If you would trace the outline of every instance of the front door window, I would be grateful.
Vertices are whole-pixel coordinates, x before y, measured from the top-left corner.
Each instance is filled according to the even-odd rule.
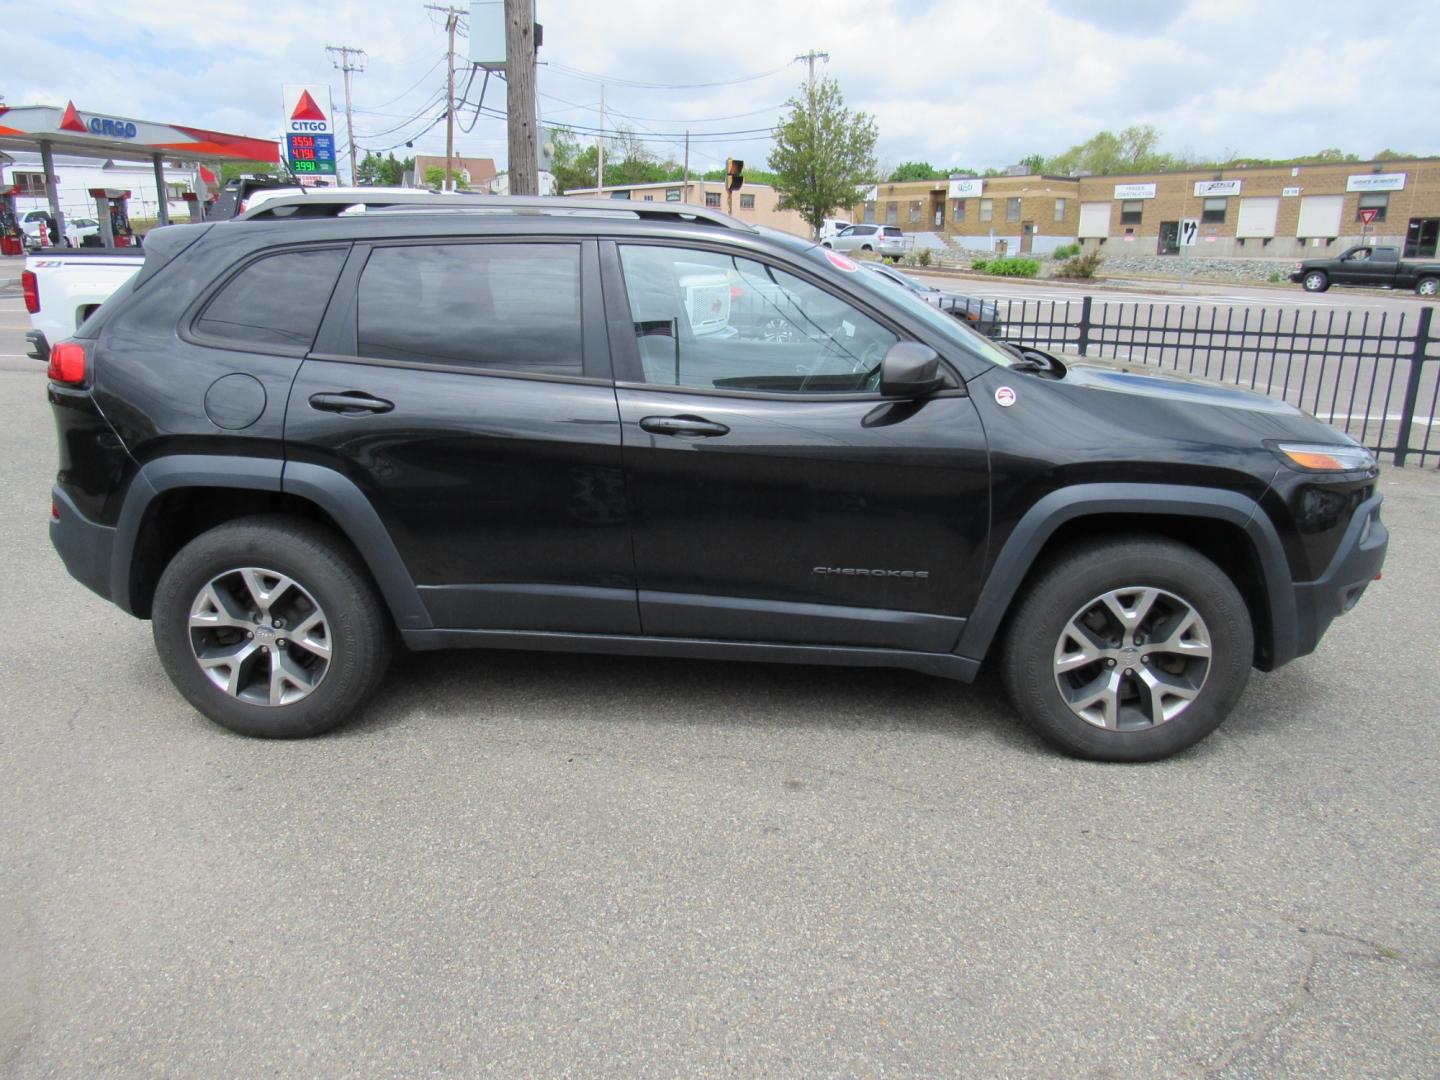
[[[794,275],[751,259],[708,251],[625,245],[619,249],[645,383],[715,390],[794,394],[867,392],[878,388],[880,362],[898,337],[847,302]]]

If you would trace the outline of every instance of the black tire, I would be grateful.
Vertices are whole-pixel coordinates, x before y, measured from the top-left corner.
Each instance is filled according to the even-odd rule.
[[[832,244],[828,241],[823,241],[821,246],[828,249],[832,248]]]
[[[1326,291],[1329,287],[1328,275],[1321,271],[1308,271],[1302,279],[1302,287],[1308,292],[1313,292],[1317,293]]]
[[[380,684],[391,657],[393,624],[358,554],[335,532],[305,520],[275,515],[260,515],[229,522],[198,536],[176,554],[160,577],[152,607],[153,636],[162,664],[177,689],[203,715],[236,733],[265,738],[297,738],[319,734],[344,723]],[[192,644],[191,613],[203,590],[216,579],[241,567],[257,567],[290,577],[309,596],[324,615],[328,662],[312,688],[297,700],[275,705],[253,703],[232,695],[205,675]],[[281,640],[303,662],[315,662],[313,655]],[[264,628],[264,635],[285,633]]]
[[[1432,276],[1423,277],[1417,281],[1415,289],[1416,294],[1423,296],[1436,296],[1440,291],[1440,278]]]
[[[1110,762],[1138,762],[1162,759],[1198,743],[1224,720],[1244,690],[1253,661],[1253,632],[1247,608],[1234,583],[1218,566],[1192,549],[1160,537],[1102,542],[1092,547],[1068,550],[1042,568],[1021,597],[1004,638],[1001,671],[1006,690],[1017,711],[1051,744],[1078,757]],[[1186,604],[1201,619],[1211,652],[1198,692],[1171,720],[1121,731],[1095,725],[1073,711],[1060,691],[1059,680],[1069,677],[1081,683],[1115,665],[1106,660],[1071,677],[1057,673],[1062,637],[1086,605],[1110,592],[1134,587],[1157,589]],[[1144,705],[1138,682],[1127,678],[1120,683],[1133,694],[1131,709]],[[1133,663],[1135,657],[1128,650],[1120,664]],[[1196,660],[1175,660],[1178,665],[1195,665]]]
[[[861,250],[867,252],[873,252],[873,247],[867,244],[866,245],[862,245]]]

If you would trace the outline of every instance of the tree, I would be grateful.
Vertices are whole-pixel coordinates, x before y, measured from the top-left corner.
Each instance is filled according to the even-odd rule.
[[[775,186],[780,195],[778,208],[797,210],[818,234],[824,219],[837,207],[851,207],[861,200],[862,187],[874,182],[877,173],[874,150],[878,135],[874,119],[864,113],[846,110],[838,84],[827,75],[812,85],[804,84],[800,92],[786,102],[790,115],[776,130],[774,145],[767,164],[775,174]]]
[[[446,177],[446,170],[440,166],[430,166],[425,171],[423,180],[426,187],[436,189],[442,188]],[[469,184],[463,177],[462,172],[457,169],[450,169],[450,176],[453,180],[455,189],[464,191],[469,189]]]
[[[284,172],[284,166],[280,164],[255,161],[241,162],[223,162],[220,167],[219,182],[222,186],[230,180],[246,175],[282,176]]]
[[[1046,161],[1043,155],[1035,152],[1020,159],[1019,164],[1024,165],[1030,174],[1038,174],[1044,172]]]
[[[927,162],[916,162],[912,161],[903,163],[892,171],[888,178],[888,182],[919,181],[939,179],[944,178],[941,173]]]

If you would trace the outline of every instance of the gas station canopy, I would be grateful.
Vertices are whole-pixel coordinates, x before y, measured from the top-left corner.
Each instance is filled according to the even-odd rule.
[[[148,160],[158,156],[175,160],[193,161],[221,159],[272,162],[279,161],[278,144],[272,140],[257,139],[184,126],[141,121],[100,113],[80,112],[71,102],[63,108],[51,106],[0,107],[0,148],[34,149],[47,142],[52,152],[127,160]]]
[[[55,182],[54,153],[103,158],[154,162],[161,225],[169,223],[164,181],[163,159],[190,162],[221,160],[279,162],[279,151],[277,142],[184,126],[129,119],[105,113],[80,112],[71,101],[63,108],[52,106],[0,106],[0,149],[39,150],[44,168],[45,185],[52,216],[56,219],[58,236],[66,235]],[[102,224],[106,224],[105,207],[101,207]],[[106,227],[107,247],[112,244]]]

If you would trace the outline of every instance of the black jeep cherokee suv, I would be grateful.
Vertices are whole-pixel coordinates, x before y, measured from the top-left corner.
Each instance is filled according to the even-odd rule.
[[[440,198],[358,214],[171,227],[150,234],[143,270],[51,357],[49,396],[59,429],[60,467],[52,498],[51,538],[74,577],[152,626],[157,649],[176,687],[201,713],[234,730],[263,737],[311,735],[346,720],[379,683],[396,635],[408,648],[488,647],[905,667],[966,682],[993,655],[1016,707],[1049,741],[1072,753],[1107,760],[1155,760],[1195,743],[1218,725],[1239,698],[1252,665],[1266,671],[1306,653],[1379,572],[1387,546],[1373,456],[1342,434],[1278,400],[1140,369],[1003,348],[830,250],[689,205],[618,209],[609,202]]]

